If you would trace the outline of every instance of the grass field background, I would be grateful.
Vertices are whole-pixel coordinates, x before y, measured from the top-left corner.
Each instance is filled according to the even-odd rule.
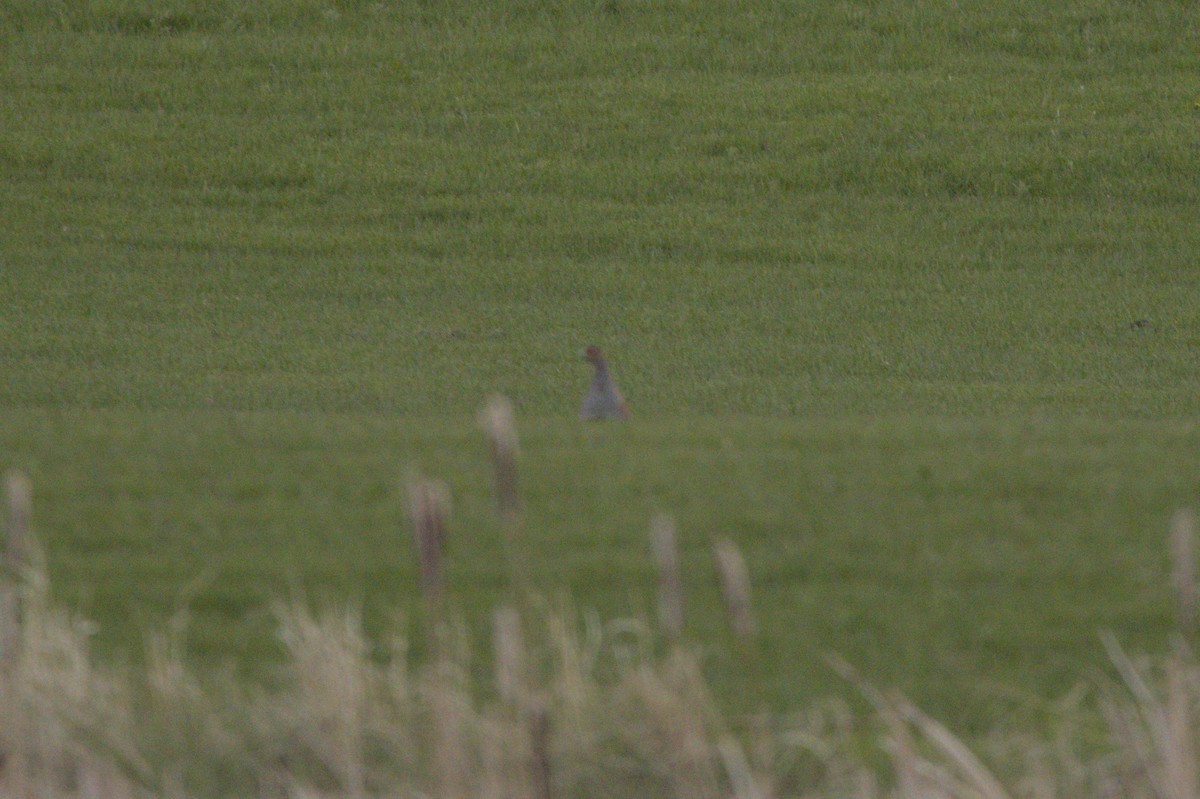
[[[410,464],[449,482],[456,500],[450,573],[458,609],[482,628],[506,580],[476,410],[492,391],[513,397],[523,434],[527,518],[522,553],[537,584],[607,616],[648,609],[654,580],[644,534],[654,511],[677,514],[689,569],[693,635],[711,645],[715,683],[739,706],[792,706],[839,687],[820,655],[831,648],[957,725],[977,729],[1063,691],[1100,657],[1097,628],[1153,648],[1171,629],[1164,528],[1173,509],[1196,501],[1200,456],[1197,271],[1200,157],[1193,31],[1200,15],[1190,3],[746,2],[261,3],[8,2],[0,16],[0,465],[27,470],[37,487],[37,525],[58,590],[98,620],[102,649],[137,651],[142,629],[189,602],[197,650],[264,669],[272,653],[267,599],[298,589],[367,602],[375,626],[417,602],[400,483]],[[707,546],[710,535],[732,536],[749,558],[763,630],[751,675],[727,650]],[[582,427],[573,416],[587,378],[578,350],[589,342],[607,348],[636,417],[628,426]]]

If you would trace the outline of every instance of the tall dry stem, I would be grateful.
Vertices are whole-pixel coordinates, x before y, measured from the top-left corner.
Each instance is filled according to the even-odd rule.
[[[645,714],[648,738],[643,744],[656,748],[677,799],[717,799],[721,794],[717,763],[718,752],[712,743],[712,705],[699,665],[694,656],[682,647],[671,650],[666,661],[657,668],[648,663],[632,665],[628,678],[632,689]]]
[[[278,605],[275,610],[280,626],[280,638],[287,651],[291,682],[295,692],[292,699],[294,710],[299,716],[295,736],[303,750],[313,755],[337,776],[340,792],[349,797],[365,796],[366,773],[364,733],[374,687],[373,672],[368,657],[369,645],[363,633],[359,613],[348,610],[341,613],[328,612],[316,617],[304,607]]]
[[[826,659],[838,674],[855,685],[877,712],[885,727],[884,744],[893,764],[899,795],[908,799],[927,799],[969,797],[980,799],[1009,799],[1010,795],[1003,785],[964,742],[938,721],[928,716],[900,694],[883,692],[866,680],[853,666],[836,654],[829,654]]]
[[[753,636],[757,628],[752,609],[749,572],[744,559],[738,547],[730,539],[720,539],[713,544],[714,555],[730,625],[737,638],[745,639]]]
[[[1009,799],[1008,792],[994,775],[960,738],[954,735],[941,723],[930,717],[906,700],[900,699],[896,704],[904,719],[915,726],[925,740],[932,744],[935,752],[940,752],[956,784],[966,788],[954,794],[977,796],[983,799]]]
[[[493,615],[493,655],[496,684],[499,695],[506,702],[515,705],[522,699],[525,687],[525,648],[521,628],[521,621],[519,613],[515,607],[506,605],[496,609]]]
[[[507,526],[515,525],[519,519],[520,505],[517,462],[519,455],[519,447],[513,407],[510,401],[504,396],[497,395],[490,398],[478,415],[478,419],[486,434],[493,466],[499,514]]]
[[[1181,509],[1174,514],[1171,521],[1170,544],[1172,563],[1172,586],[1176,595],[1178,620],[1181,631],[1190,636],[1194,628],[1196,608],[1196,515],[1191,509]]]
[[[426,702],[432,726],[432,759],[434,783],[434,795],[443,799],[467,799],[471,794],[474,755],[468,736],[474,714],[461,669],[443,652],[424,685]]]
[[[450,502],[449,488],[442,482],[414,476],[409,479],[409,508],[413,526],[413,533],[418,559],[422,594],[428,605],[434,607],[440,605],[444,590],[443,556],[446,537]]]
[[[519,443],[512,403],[503,395],[493,395],[479,413],[477,418],[487,437],[494,476],[498,512],[503,527],[505,551],[509,575],[509,586],[512,591],[519,594],[526,588],[523,560],[518,553],[521,505],[518,484]]]
[[[1104,633],[1101,640],[1133,700],[1118,701],[1110,698],[1103,707],[1110,728],[1124,755],[1136,764],[1155,796],[1165,799],[1193,799],[1200,794],[1200,776],[1197,772],[1197,741],[1194,715],[1197,687],[1194,660],[1178,651],[1169,656],[1163,664],[1163,686],[1157,691],[1151,676],[1128,656],[1111,633]]]
[[[675,522],[669,515],[661,514],[654,518],[651,527],[651,543],[658,573],[658,615],[660,626],[665,634],[672,639],[677,639],[681,633],[684,619],[684,604],[682,582],[682,573],[678,548]]]
[[[6,550],[6,564],[9,569],[19,571],[26,566],[28,558],[27,550],[30,534],[30,526],[32,511],[32,488],[30,480],[21,472],[11,472],[6,476],[5,487],[7,511],[6,529],[7,533]]]
[[[1164,778],[1171,797],[1194,799],[1200,795],[1200,780],[1197,773],[1197,756],[1193,699],[1190,693],[1186,664],[1178,654],[1172,654],[1165,663],[1166,684],[1164,762]]]
[[[548,708],[540,701],[530,702],[525,718],[530,742],[530,781],[533,799],[552,799],[550,736],[551,721]]]
[[[769,789],[759,783],[740,743],[733,736],[725,735],[716,745],[732,790],[731,794],[734,799],[767,799],[770,795]]]
[[[29,560],[28,549],[30,542],[30,523],[32,511],[32,489],[30,481],[25,475],[14,471],[5,476],[6,518],[6,540],[3,561],[0,565],[0,668],[7,670],[15,661],[21,636],[20,602],[21,584]]]

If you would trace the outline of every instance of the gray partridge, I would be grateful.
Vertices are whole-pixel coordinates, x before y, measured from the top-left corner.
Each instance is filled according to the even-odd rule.
[[[587,347],[584,353],[585,359],[594,366],[594,372],[588,391],[583,400],[580,410],[580,418],[586,420],[611,419],[628,419],[629,413],[624,398],[614,382],[606,360],[601,350],[593,345]]]

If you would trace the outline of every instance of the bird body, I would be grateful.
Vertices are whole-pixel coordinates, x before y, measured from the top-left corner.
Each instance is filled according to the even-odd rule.
[[[586,420],[613,419],[627,419],[630,415],[624,399],[616,385],[608,366],[607,361],[599,348],[593,345],[585,349],[584,358],[595,367],[588,391],[583,400],[580,410],[580,418]]]

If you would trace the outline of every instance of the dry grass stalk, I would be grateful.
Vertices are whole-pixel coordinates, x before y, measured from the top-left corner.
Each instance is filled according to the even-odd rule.
[[[0,669],[9,669],[18,655],[17,650],[20,639],[21,610],[20,605],[21,585],[29,560],[28,549],[30,542],[30,523],[32,508],[32,490],[29,478],[18,472],[10,472],[5,479],[6,515],[6,542],[0,577]]]
[[[1196,603],[1196,547],[1195,543],[1197,522],[1195,513],[1189,509],[1181,509],[1174,514],[1171,523],[1172,586],[1176,594],[1178,618],[1180,629],[1186,634],[1190,635],[1195,625]]]
[[[487,436],[494,472],[499,514],[508,526],[515,525],[519,519],[520,509],[517,462],[519,455],[518,438],[512,404],[506,397],[497,395],[490,398],[479,414],[478,419]]]
[[[83,756],[77,772],[77,795],[83,799],[132,799],[146,794],[138,790],[110,763],[97,756]]]
[[[713,544],[713,550],[727,612],[731,627],[736,636],[743,639],[753,636],[757,628],[752,609],[749,573],[744,559],[738,547],[730,539],[720,539]]]
[[[530,745],[530,780],[532,799],[552,799],[550,733],[551,724],[549,710],[541,701],[534,701],[529,704],[525,717]]]
[[[1187,675],[1187,666],[1178,655],[1172,655],[1165,663],[1166,681],[1164,760],[1164,778],[1169,796],[1193,799],[1200,795],[1200,780],[1197,773],[1197,742]]]
[[[1133,698],[1133,704],[1109,699],[1103,707],[1109,726],[1123,753],[1135,763],[1152,793],[1164,799],[1193,799],[1200,794],[1200,776],[1197,772],[1197,739],[1193,715],[1195,703],[1200,694],[1200,678],[1196,674],[1194,661],[1185,662],[1183,655],[1177,652],[1168,657],[1163,665],[1164,678],[1161,690],[1156,692],[1147,676],[1123,650],[1111,634],[1106,632],[1102,639],[1109,656]]]
[[[18,573],[28,564],[28,547],[30,536],[30,526],[32,511],[32,488],[30,480],[23,474],[18,472],[10,472],[6,477],[5,486],[7,513],[6,530],[7,534],[6,551],[6,567]]]
[[[421,590],[426,602],[432,606],[440,605],[444,590],[443,555],[447,532],[450,500],[449,489],[444,483],[413,476],[409,481],[409,507],[419,565]]]
[[[732,799],[767,799],[770,795],[764,786],[760,786],[741,746],[732,736],[725,735],[716,745],[732,789]]]
[[[895,775],[898,795],[910,799],[936,799],[945,795],[934,783],[934,775],[920,757],[910,728],[905,722],[894,697],[887,696],[870,683],[847,661],[835,654],[828,654],[825,659],[838,674],[856,686],[875,710],[886,731],[882,738],[883,747],[891,759]]]
[[[432,755],[435,785],[432,795],[444,799],[466,799],[471,795],[472,777],[474,756],[468,734],[474,714],[465,686],[465,678],[456,664],[444,655],[434,665],[431,677],[425,684],[425,699],[432,724]]]
[[[521,628],[520,615],[514,606],[502,606],[495,610],[493,616],[493,652],[495,677],[498,694],[504,701],[515,705],[523,698],[525,687],[525,648]]]
[[[654,517],[651,528],[651,542],[658,573],[658,616],[660,627],[667,636],[676,640],[682,632],[684,616],[684,604],[682,582],[682,572],[677,542],[676,527],[673,519],[664,513]]]
[[[827,660],[837,673],[855,685],[877,712],[887,731],[885,744],[895,770],[900,795],[912,799],[974,797],[978,799],[1009,799],[1008,791],[967,745],[941,724],[922,712],[899,694],[885,694],[873,686],[852,666],[838,655],[828,655]],[[914,728],[926,746],[921,748],[913,734]],[[925,750],[940,755],[937,760],[927,756]]]
[[[1000,782],[961,739],[951,733],[944,725],[928,716],[906,700],[901,699],[897,704],[905,720],[915,726],[925,740],[931,743],[943,756],[953,768],[956,784],[966,786],[956,790],[952,796],[978,796],[984,799],[1009,799],[1009,794]]]
[[[888,732],[883,743],[891,758],[900,795],[912,799],[916,799],[930,789],[925,783],[910,729],[903,722],[898,712],[888,703],[876,709]]]
[[[511,793],[508,786],[506,748],[507,726],[492,719],[486,719],[481,723],[480,734],[480,773],[478,799],[503,799]]]
[[[645,712],[650,738],[649,744],[655,748],[667,769],[674,795],[680,799],[716,799],[721,793],[716,758],[718,753],[711,741],[710,730],[711,704],[699,665],[691,653],[681,648],[675,648],[668,656],[666,662],[656,669],[647,664],[633,667],[633,687]]]
[[[767,799],[775,795],[876,797],[882,793],[859,751],[864,741],[845,720],[778,733],[765,717],[756,726],[760,746],[747,749],[724,733],[695,654],[677,645],[660,661],[651,647],[617,656],[615,674],[597,662],[605,635],[582,638],[564,613],[550,615],[547,641],[523,639],[520,615],[509,605],[495,611],[496,688],[507,703],[486,715],[471,702],[468,652],[439,640],[429,664],[410,680],[402,645],[393,664],[375,663],[358,615],[283,608],[278,615],[289,666],[281,687],[264,690],[250,710],[240,707],[241,692],[218,697],[184,666],[181,634],[151,640],[144,674],[132,683],[127,672],[102,671],[88,653],[88,627],[53,603],[29,527],[29,482],[16,474],[5,481],[10,546],[0,570],[0,587],[11,588],[20,610],[10,666],[0,676],[0,796],[194,799],[214,795],[331,799],[337,797],[416,796],[551,799],[552,793],[589,795],[597,778],[608,797],[644,795],[657,782],[682,799]],[[1145,797],[1193,799],[1200,795],[1196,719],[1200,698],[1200,668],[1184,644],[1152,668],[1128,658],[1110,634],[1103,640],[1125,687],[1102,698],[1101,707],[1116,745],[1095,759],[1055,765],[1067,777],[1056,783],[1054,769],[1040,760],[1018,793],[1030,797]],[[859,687],[878,713],[895,778],[894,796],[910,799],[1009,799],[1004,786],[965,743],[899,695],[881,693],[844,662],[831,657],[834,667]],[[408,491],[426,596],[440,598],[449,491],[440,483],[413,478]],[[717,541],[713,548],[733,629],[741,638],[754,633],[747,565],[731,541]],[[1171,524],[1181,623],[1194,621],[1194,514],[1181,511]],[[828,777],[805,786],[772,778],[771,764],[790,750],[815,753],[828,764]],[[678,575],[674,524],[660,516],[651,529],[661,579],[668,549]],[[545,689],[533,697],[530,662],[542,643],[548,653]],[[226,767],[240,783],[196,787],[194,774],[223,774]],[[660,623],[670,631],[671,601],[660,598]],[[181,745],[160,741],[173,729]]]
[[[545,643],[551,669],[551,678],[545,687],[561,720],[575,728],[585,725],[596,700],[596,682],[594,670],[602,633],[592,624],[585,625],[582,636],[566,609],[544,609]]]
[[[348,611],[338,614],[329,612],[317,617],[301,606],[279,607],[275,610],[280,626],[280,637],[286,648],[292,684],[295,691],[290,703],[293,712],[299,713],[293,735],[297,744],[337,777],[340,794],[350,797],[365,796],[366,778],[364,733],[375,682],[368,655],[369,649],[358,613]]]
[[[749,773],[754,781],[754,789],[760,797],[773,797],[779,794],[779,785],[773,771],[783,749],[781,745],[781,736],[775,728],[774,715],[766,710],[761,710],[749,716],[747,730],[748,738],[744,753]]]
[[[113,796],[123,796],[133,791],[130,776],[145,784],[151,771],[133,742],[132,695],[125,683],[98,670],[92,662],[87,641],[95,628],[50,602],[47,583],[39,558],[33,557],[19,587],[22,618],[17,630],[20,639],[9,667],[0,679],[0,796],[74,796],[64,785],[88,786],[102,782],[113,787]]]

